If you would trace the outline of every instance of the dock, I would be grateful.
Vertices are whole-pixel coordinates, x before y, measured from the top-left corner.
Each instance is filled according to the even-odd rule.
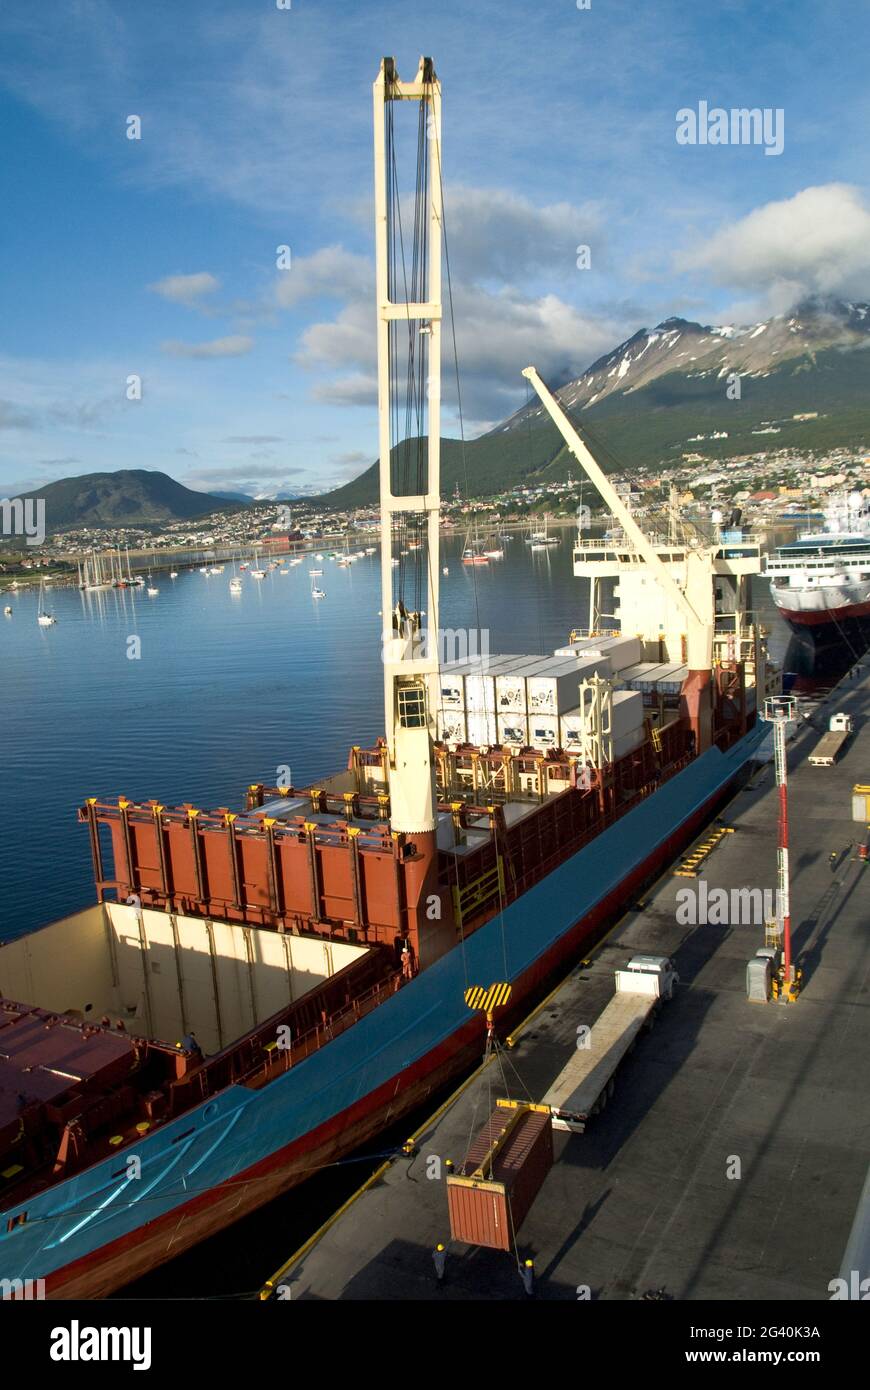
[[[795,1003],[754,1003],[746,998],[746,963],[764,943],[764,924],[739,924],[742,888],[775,889],[777,806],[771,762],[759,769],[718,818],[729,829],[699,863],[695,880],[676,874],[680,860],[628,910],[600,944],[420,1130],[264,1285],[260,1297],[329,1300],[515,1300],[525,1297],[515,1258],[502,1252],[450,1243],[445,1179],[448,1159],[458,1165],[499,1096],[539,1101],[572,1054],[580,1028],[594,1024],[614,994],[614,970],[636,954],[671,956],[680,977],[674,996],[620,1067],[612,1097],[583,1134],[553,1133],[556,1161],[517,1236],[517,1258],[534,1262],[534,1292],[539,1299],[633,1300],[659,1288],[674,1300],[826,1300],[850,1249],[865,1259],[870,1151],[870,919],[867,908],[870,868],[859,855],[869,827],[851,820],[851,786],[870,781],[870,678],[857,667],[796,732],[789,743],[792,950],[803,973],[803,989]],[[851,714],[856,732],[836,766],[817,768],[806,762],[835,710]],[[732,907],[724,925],[686,920],[715,889],[725,889]],[[433,1252],[439,1241],[447,1246],[443,1280],[437,1278]]]

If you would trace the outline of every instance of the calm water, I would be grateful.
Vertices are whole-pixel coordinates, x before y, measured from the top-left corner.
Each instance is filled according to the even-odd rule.
[[[36,625],[37,593],[6,594],[14,615],[0,619],[0,724],[3,734],[6,821],[0,843],[0,936],[16,935],[85,905],[94,898],[87,830],[76,823],[75,810],[90,795],[239,808],[249,782],[275,783],[279,766],[289,764],[299,785],[344,766],[352,743],[370,743],[382,730],[378,555],[342,567],[323,559],[325,599],[312,600],[309,562],[257,582],[245,574],[242,595],[229,594],[230,567],[213,577],[183,570],[174,582],[162,573],[155,598],[134,590],[110,590],[87,594],[74,589],[51,589],[45,600],[59,621],[50,629]],[[460,564],[462,537],[451,537],[443,546],[450,576],[442,578],[442,627],[478,627],[489,630],[490,650],[547,654],[566,640],[570,627],[586,623],[585,584],[572,577],[569,531],[563,544],[551,553],[531,553],[519,536],[506,546],[506,560],[473,570]],[[127,658],[129,638],[140,638],[141,658]]]
[[[45,597],[58,625],[38,627],[36,592],[4,597],[15,609],[11,618],[0,617],[0,726],[3,730],[5,814],[0,846],[0,937],[16,935],[86,905],[94,899],[87,830],[76,823],[75,809],[89,795],[239,807],[250,781],[274,782],[280,766],[288,763],[299,785],[344,765],[350,744],[371,742],[382,730],[378,555],[342,568],[322,560],[324,600],[311,599],[310,560],[282,575],[273,570],[259,583],[245,574],[242,595],[229,594],[230,567],[214,577],[183,571],[174,582],[162,573],[156,598],[132,590],[84,594],[72,589],[51,590]],[[519,535],[505,547],[506,558],[484,570],[461,566],[461,535],[443,543],[442,627],[488,629],[490,650],[547,654],[566,641],[570,628],[587,624],[587,587],[571,573],[571,530],[565,530],[561,547],[533,554]],[[294,1193],[125,1290],[126,1295],[168,1297],[228,1295],[255,1288],[364,1176],[357,1164],[320,1175],[307,1185],[304,1205]],[[757,596],[776,658],[784,655],[786,635],[761,584]],[[141,658],[126,657],[131,636],[141,639]]]

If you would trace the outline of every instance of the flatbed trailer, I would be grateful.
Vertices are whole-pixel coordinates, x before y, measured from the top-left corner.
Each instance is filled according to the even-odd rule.
[[[814,750],[808,757],[808,762],[814,766],[833,766],[850,737],[852,730],[852,723],[849,716],[842,714],[836,714],[831,717],[828,731],[822,737]]]
[[[544,1096],[542,1103],[550,1108],[552,1128],[582,1134],[589,1119],[603,1109],[615,1088],[615,1074],[643,1028],[651,1026],[655,1014],[663,1001],[671,998],[673,986],[677,978],[671,961],[665,957],[639,956],[629,961],[627,968],[615,970],[616,993],[594,1025],[578,1036],[577,1050]]]

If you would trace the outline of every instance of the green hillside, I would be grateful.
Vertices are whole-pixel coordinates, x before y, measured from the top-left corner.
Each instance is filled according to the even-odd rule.
[[[830,348],[822,352],[788,360],[764,375],[743,377],[741,400],[728,401],[723,380],[680,371],[670,372],[631,392],[615,392],[594,406],[574,412],[579,427],[589,429],[591,445],[603,445],[602,465],[609,471],[621,467],[680,463],[684,454],[699,453],[715,462],[739,455],[783,448],[821,450],[870,445],[870,350]],[[464,496],[485,496],[525,483],[560,481],[578,470],[554,425],[546,419],[514,419],[464,446],[455,439],[442,439],[442,495],[451,496],[457,483]],[[352,482],[316,501],[340,508],[368,505],[378,500],[376,463]],[[725,439],[693,441],[691,436],[727,431]],[[796,422],[794,414],[818,411],[817,420]],[[770,423],[779,429],[776,434],[753,434]]]
[[[238,504],[219,500],[209,495],[188,489],[162,472],[146,470],[119,470],[115,472],[94,473],[63,479],[22,495],[45,500],[45,527],[49,533],[79,527],[158,524],[162,522],[194,519],[222,511],[238,509]]]

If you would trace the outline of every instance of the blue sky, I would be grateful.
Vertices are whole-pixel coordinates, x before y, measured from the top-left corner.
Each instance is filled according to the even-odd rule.
[[[812,4],[802,0],[596,0],[584,11],[572,0],[400,0],[296,0],[284,11],[272,0],[71,1],[54,7],[4,0],[0,32],[0,492],[78,473],[125,467],[161,468],[191,486],[260,490],[331,485],[355,475],[376,455],[371,213],[371,84],[383,53],[395,55],[402,76],[413,76],[421,52],[433,54],[444,89],[444,171],[464,400],[472,434],[503,418],[525,400],[521,369],[531,360],[550,378],[575,374],[630,333],[672,314],[718,322],[750,322],[817,292],[870,299],[868,8],[864,0]],[[760,145],[680,146],[675,139],[676,111],[711,106],[783,109],[784,152],[768,157]],[[276,246],[292,247],[292,271],[276,270]],[[130,374],[143,378],[142,401],[125,399]],[[125,138],[130,114],[142,117],[142,140]],[[580,243],[591,248],[591,269],[575,265]],[[457,433],[449,399],[444,430]]]

